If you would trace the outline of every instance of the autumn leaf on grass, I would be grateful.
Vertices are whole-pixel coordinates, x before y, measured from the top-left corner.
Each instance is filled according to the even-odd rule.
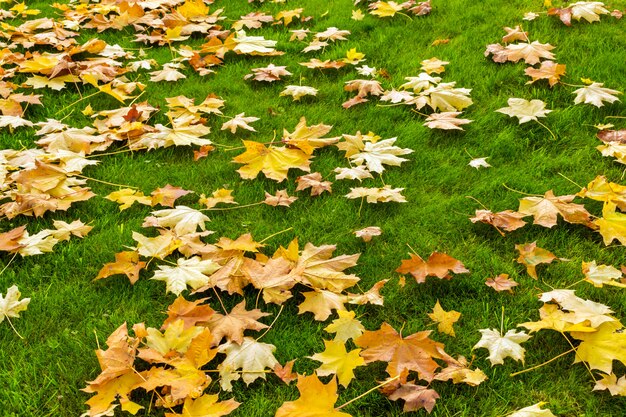
[[[139,274],[142,269],[146,267],[146,262],[140,261],[138,251],[124,251],[115,254],[115,262],[105,264],[101,269],[94,280],[106,278],[112,275],[123,274],[127,276],[131,284],[134,284],[139,278]]]
[[[295,85],[288,85],[278,96],[291,96],[293,99],[293,101],[299,101],[302,97],[307,96],[316,96],[319,91],[315,88],[307,86]]]
[[[355,318],[355,311],[350,311],[339,310],[337,311],[339,318],[333,320],[331,324],[324,328],[325,331],[329,333],[335,333],[334,341],[344,343],[351,339],[355,339],[362,335],[365,329],[359,320]]]
[[[165,81],[174,82],[187,77],[184,74],[176,70],[182,68],[181,64],[168,63],[163,65],[163,69],[158,71],[150,72],[151,77],[150,80],[152,82],[156,82]]]
[[[420,69],[425,72],[429,74],[435,73],[440,74],[445,71],[445,66],[450,63],[447,61],[443,61],[435,57],[429,58],[431,59],[421,61],[421,65]]]
[[[500,274],[493,278],[487,278],[485,285],[493,288],[496,292],[507,291],[513,293],[512,288],[520,284],[515,281],[509,278],[509,274]]]
[[[0,233],[0,251],[6,251],[10,252],[21,248],[22,246],[18,241],[23,238],[25,233],[29,233],[26,230],[26,226],[21,226],[4,233]]]
[[[274,64],[270,64],[266,67],[256,68],[251,69],[252,73],[245,76],[244,75],[244,79],[248,79],[252,78],[256,81],[274,82],[280,80],[284,76],[289,76],[293,74],[286,70],[286,66],[275,66]]]
[[[544,402],[540,402],[528,407],[523,408],[512,413],[505,417],[557,417],[548,409],[544,409],[540,408],[546,403]]]
[[[156,280],[165,281],[167,285],[166,291],[171,292],[178,296],[189,286],[193,289],[197,289],[209,283],[209,275],[221,268],[220,265],[208,259],[203,261],[198,255],[188,259],[182,258],[178,258],[176,267],[165,265],[159,265],[157,270],[151,279]]]
[[[116,203],[120,204],[119,208],[121,212],[122,211],[129,208],[136,202],[140,204],[152,206],[152,199],[149,197],[144,195],[142,191],[139,190],[126,188],[121,190],[110,193],[105,198]]]
[[[357,152],[350,152],[349,157],[347,151],[346,156],[356,165],[364,165],[370,172],[382,173],[385,169],[383,165],[400,166],[402,162],[408,161],[398,156],[413,153],[413,150],[408,148],[400,148],[394,145],[397,138],[393,138],[382,140],[376,142],[366,141],[361,142],[362,146],[356,147]]]
[[[472,99],[469,96],[472,89],[462,88],[455,88],[456,82],[452,82],[448,83],[441,83],[424,90],[420,95],[428,99],[424,102],[427,104],[435,111],[450,112],[461,111],[473,103]],[[416,106],[419,108],[423,106]]]
[[[231,133],[235,134],[238,128],[240,128],[255,132],[257,131],[248,124],[257,121],[261,119],[254,117],[245,117],[245,112],[238,114],[228,121],[222,124],[221,130],[229,129]]]
[[[295,260],[296,263],[289,275],[299,282],[315,289],[328,290],[336,293],[340,293],[344,290],[353,286],[361,279],[355,275],[343,273],[343,271],[356,265],[359,258],[360,254],[333,256],[332,255],[336,248],[336,245],[323,245],[318,247],[308,242]]]
[[[445,358],[447,366],[437,373],[434,379],[440,381],[446,381],[451,380],[455,384],[464,383],[471,386],[478,386],[488,378],[480,368],[470,369],[471,364],[469,364],[466,358],[460,355],[457,360],[449,356]]]
[[[433,410],[437,399],[441,397],[439,395],[436,391],[425,386],[418,385],[412,382],[411,382],[401,384],[391,392],[387,394],[388,398],[393,401],[401,399],[405,401],[403,408],[403,412],[407,412],[416,411],[423,408],[429,413]]]
[[[612,103],[616,101],[620,101],[615,95],[623,94],[620,91],[604,88],[602,83],[593,82],[592,84],[578,89],[572,93],[577,95],[574,100],[575,104],[585,103],[586,104],[591,104],[597,107],[602,107],[605,102]]]
[[[404,9],[403,4],[399,4],[393,1],[385,2],[387,1],[376,1],[369,5],[370,14],[380,17],[392,17],[398,12]]]
[[[567,26],[571,26],[572,11],[571,7],[566,7],[564,8],[552,8],[548,9],[547,14],[551,16],[558,16],[561,21]]]
[[[610,202],[616,204],[622,211],[626,211],[626,186],[611,182],[609,182],[605,176],[598,176],[593,180],[584,188],[579,192],[576,195],[581,197],[588,198],[598,201],[602,201],[606,203]]]
[[[263,323],[256,321],[260,318],[270,315],[269,313],[265,313],[258,309],[246,310],[246,304],[245,300],[233,307],[230,313],[223,314],[216,313],[211,316],[208,322],[208,326],[213,336],[213,340],[215,345],[219,344],[223,337],[226,337],[227,341],[242,344],[244,337],[244,331],[249,330],[260,331],[269,327]]]
[[[626,215],[618,212],[616,212],[616,204],[612,203],[605,203],[603,209],[603,217],[594,220],[593,223],[599,228],[598,232],[602,235],[604,244],[608,246],[616,239],[623,245],[626,245]]]
[[[244,337],[241,344],[230,342],[220,345],[218,349],[220,353],[226,354],[226,357],[218,367],[220,375],[220,385],[223,390],[228,391],[232,391],[232,382],[241,379],[248,385],[259,378],[266,379],[265,368],[273,369],[278,363],[273,354],[276,348],[274,345],[259,342],[249,337]]]
[[[182,412],[181,414],[175,413],[165,413],[165,417],[221,417],[229,414],[237,408],[241,404],[233,399],[231,399],[224,401],[218,401],[219,396],[217,395],[204,394],[194,400],[190,397],[187,397],[184,402]]]
[[[360,182],[364,179],[373,178],[372,174],[363,166],[359,166],[350,168],[340,167],[335,168],[334,171],[336,174],[336,180],[344,179],[353,180],[357,180]]]
[[[186,328],[182,319],[171,323],[163,333],[154,328],[147,328],[146,345],[163,355],[167,355],[170,351],[174,351],[184,354],[188,349],[192,340],[202,332],[203,328],[195,326]]]
[[[208,209],[212,208],[221,203],[224,204],[239,204],[234,199],[232,195],[233,190],[223,189],[225,188],[220,188],[212,193],[210,197],[206,197],[203,193],[197,203],[203,205]]]
[[[531,84],[539,80],[543,79],[548,80],[550,87],[552,87],[559,82],[561,76],[565,75],[566,71],[566,65],[559,64],[552,61],[543,61],[538,69],[532,67],[526,68],[525,73],[533,79],[526,84]]]
[[[273,16],[266,14],[262,12],[251,12],[244,16],[240,16],[240,20],[235,21],[232,25],[232,29],[237,30],[241,30],[244,26],[250,29],[257,29],[262,27],[263,23],[273,22],[274,20]]]
[[[592,284],[596,287],[603,287],[603,285],[607,285],[626,288],[626,283],[623,282],[623,276],[621,271],[610,265],[597,265],[595,260],[591,262],[582,262],[582,271],[585,276],[585,281],[586,281]]]
[[[161,188],[157,188],[151,193],[152,199],[151,205],[154,206],[158,204],[164,206],[173,208],[175,201],[179,198],[188,194],[192,193],[192,191],[182,189],[181,187],[175,187],[168,184]]]
[[[427,1],[418,2],[417,4],[407,10],[411,12],[416,16],[424,16],[429,14],[432,10],[431,0],[427,0]],[[412,4],[414,3],[409,3]]]
[[[85,237],[93,228],[92,226],[86,225],[80,220],[76,220],[69,224],[63,221],[59,220],[54,220],[53,225],[56,230],[52,232],[52,236],[60,241],[69,240],[71,235],[81,238]]]
[[[617,360],[626,365],[626,333],[623,332],[624,327],[619,321],[603,322],[595,332],[570,332],[574,338],[582,341],[577,348],[574,363],[583,361],[588,363],[590,369],[596,369],[608,374],[612,372],[613,368],[613,361]]]
[[[306,312],[310,312],[314,314],[314,319],[318,321],[325,321],[332,314],[332,310],[340,311],[341,310],[346,310],[344,303],[347,302],[347,296],[324,290],[320,290],[316,289],[315,291],[309,291],[300,293],[306,298],[298,307],[298,314],[302,314]]]
[[[301,191],[310,188],[311,190],[311,196],[317,196],[321,194],[325,191],[332,193],[331,187],[332,183],[329,181],[322,181],[323,179],[319,172],[313,173],[298,177],[296,180],[297,186],[296,191]]]
[[[196,232],[199,226],[202,231],[206,230],[205,226],[205,222],[210,221],[208,217],[198,210],[186,206],[180,205],[172,209],[165,209],[152,212],[153,216],[147,217],[143,226],[155,226],[172,229],[176,234],[180,236]]]
[[[437,300],[432,313],[428,313],[429,318],[434,322],[438,324],[438,331],[445,334],[455,337],[455,332],[453,326],[453,324],[459,320],[461,313],[452,310],[448,311],[443,310],[438,300]]]
[[[499,364],[503,364],[505,358],[510,357],[518,361],[524,362],[525,349],[519,345],[532,337],[523,332],[517,332],[514,330],[510,330],[503,336],[500,331],[493,329],[479,329],[482,335],[481,340],[471,349],[484,348],[489,349],[489,360],[492,366]]]
[[[365,292],[360,294],[356,294],[348,293],[348,303],[352,304],[361,305],[367,304],[378,305],[380,306],[384,305],[384,297],[380,293],[380,291],[389,280],[390,279],[383,279],[374,284],[369,290]]]
[[[515,28],[506,27],[502,28],[508,33],[502,38],[502,42],[509,43],[517,40],[522,41],[528,41],[528,32],[524,32],[518,24]]]
[[[355,79],[357,80],[346,81],[344,88],[345,91],[357,91],[357,96],[362,98],[369,95],[378,96],[382,95],[384,91],[379,81],[375,80],[371,80]]]
[[[520,200],[520,204],[518,212],[525,215],[530,215],[534,216],[534,224],[550,228],[557,224],[557,217],[559,213],[567,223],[590,225],[591,215],[584,207],[584,205],[571,203],[576,195],[554,196],[552,190],[548,190],[543,197],[525,197]]]
[[[362,349],[357,349],[347,352],[346,348],[343,342],[339,341],[328,341],[324,340],[325,351],[314,355],[307,358],[322,362],[322,366],[316,369],[317,376],[327,376],[332,374],[336,374],[339,384],[346,388],[354,377],[354,369],[365,364],[364,359],[358,355]]]
[[[503,236],[505,234],[501,231],[511,232],[525,226],[526,222],[521,219],[527,215],[510,210],[494,213],[486,209],[483,210],[476,210],[475,216],[469,219],[473,223],[480,222],[494,226]]]
[[[354,234],[357,238],[361,238],[364,242],[369,242],[371,241],[373,237],[382,235],[382,231],[379,227],[375,226],[371,226],[355,231]]]
[[[577,20],[583,19],[590,23],[601,20],[599,15],[609,14],[608,10],[604,8],[604,4],[602,2],[590,1],[578,1],[580,2],[573,3],[568,6],[571,8],[572,17]]]
[[[326,125],[322,123],[314,125],[307,126],[306,118],[303,115],[295,127],[293,132],[290,132],[285,129],[283,131],[282,142],[291,147],[298,148],[308,155],[312,155],[315,149],[321,148],[330,145],[334,144],[340,139],[336,137],[325,138],[324,136],[329,133],[332,128],[332,125]]]
[[[281,182],[287,178],[287,173],[290,168],[297,168],[309,172],[310,156],[298,149],[292,149],[285,147],[267,147],[262,143],[251,141],[243,141],[246,151],[242,154],[235,157],[233,161],[240,164],[245,164],[237,171],[243,179],[255,179],[260,171],[268,178],[276,181]]]
[[[26,298],[19,300],[21,294],[16,285],[13,285],[7,289],[6,296],[3,297],[0,292],[0,322],[2,322],[6,317],[9,322],[11,318],[19,318],[19,313],[26,310],[30,301],[30,298]]]
[[[295,362],[295,358],[294,360],[287,361],[283,367],[279,362],[273,369],[274,374],[286,384],[289,385],[293,381],[297,379],[299,375],[293,372],[293,366]]]
[[[410,273],[415,279],[417,283],[424,283],[427,276],[434,276],[443,279],[452,279],[451,271],[456,274],[469,273],[469,270],[465,268],[462,262],[444,253],[433,252],[427,261],[424,261],[419,255],[411,253],[409,260],[402,260],[401,266],[394,271],[404,274]]]
[[[466,119],[460,119],[456,118],[462,113],[460,112],[445,112],[441,113],[433,113],[428,116],[424,125],[432,129],[455,130],[465,130],[459,125],[467,124],[472,122],[472,120]]]
[[[168,315],[167,319],[163,323],[161,330],[166,329],[171,324],[179,320],[183,320],[185,330],[186,329],[195,326],[199,323],[207,323],[211,317],[216,312],[207,304],[201,304],[209,298],[200,299],[193,301],[187,301],[184,297],[180,296],[169,306],[167,311]]]
[[[176,239],[172,233],[163,234],[155,237],[147,237],[137,232],[133,232],[132,237],[137,243],[136,251],[142,256],[151,258],[155,257],[159,259],[163,259],[177,249],[182,246],[182,242],[178,239]]]
[[[356,345],[363,348],[361,355],[367,363],[378,361],[383,361],[388,363],[386,370],[391,377],[397,376],[406,370],[418,372],[419,379],[432,380],[435,371],[440,365],[433,359],[443,359],[439,349],[443,349],[444,345],[429,338],[430,331],[423,331],[415,333],[404,338],[387,323],[383,323],[378,331],[367,331],[354,341]]]
[[[536,271],[536,266],[542,264],[550,264],[553,260],[558,259],[554,254],[544,249],[537,247],[536,242],[531,243],[521,244],[515,245],[516,250],[520,253],[517,262],[526,266],[528,274],[535,279],[538,279]]]
[[[618,396],[626,396],[626,376],[622,376],[618,379],[614,372],[609,374],[601,374],[602,378],[601,379],[597,379],[593,391],[600,390],[608,390],[612,396],[620,395]]]
[[[238,54],[259,55],[266,55],[270,56],[277,55],[281,55],[282,53],[274,49],[277,41],[265,39],[263,36],[248,36],[244,30],[236,31],[236,36],[233,40],[234,44],[233,51]]]
[[[546,117],[549,112],[553,111],[551,110],[545,109],[545,103],[540,100],[533,100],[529,101],[521,98],[509,98],[507,103],[510,106],[496,110],[498,112],[509,115],[511,117],[518,117],[519,121],[519,124],[525,123],[533,120],[538,121],[537,117]]]
[[[317,375],[313,374],[309,376],[299,376],[297,386],[301,396],[296,400],[283,403],[280,408],[276,411],[275,417],[351,417],[351,415],[337,410],[335,404],[338,398],[337,387],[337,382],[334,377],[326,386],[318,379]]]
[[[279,206],[289,207],[290,205],[298,199],[298,197],[288,195],[286,190],[278,190],[274,195],[268,194],[270,193],[265,192],[265,199],[263,203],[274,207]]]
[[[550,51],[555,47],[549,44],[542,44],[537,41],[530,43],[524,43],[510,44],[505,47],[508,61],[517,62],[523,59],[528,65],[533,65],[537,63],[542,59],[553,60],[554,56]]]

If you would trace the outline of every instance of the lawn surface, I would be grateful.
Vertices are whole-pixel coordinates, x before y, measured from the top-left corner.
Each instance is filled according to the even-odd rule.
[[[235,147],[244,139],[268,142],[305,116],[309,124],[333,124],[330,136],[372,131],[384,138],[398,137],[397,146],[415,150],[400,167],[388,167],[383,176],[385,184],[403,188],[408,203],[369,204],[343,198],[358,182],[336,181],[332,193],[310,198],[309,192],[294,192],[300,171],[292,170],[287,181],[279,184],[261,176],[254,180],[241,180],[231,159],[242,151],[220,149],[195,162],[190,146],[101,156],[99,165],[85,169],[83,174],[97,180],[137,187],[145,193],[168,184],[195,191],[178,202],[198,209],[197,196],[228,187],[241,205],[257,202],[281,188],[300,198],[288,208],[260,205],[244,209],[209,213],[210,241],[250,233],[257,241],[288,229],[264,242],[266,255],[297,237],[301,243],[337,244],[336,254],[362,253],[357,266],[349,270],[360,277],[363,291],[381,279],[391,278],[383,291],[386,305],[353,307],[367,329],[376,330],[385,321],[406,335],[422,330],[437,330],[427,315],[438,299],[444,308],[462,313],[454,338],[434,331],[431,337],[445,344],[448,354],[466,356],[490,378],[477,387],[435,381],[433,385],[440,395],[432,416],[499,416],[541,401],[558,416],[620,416],[626,404],[606,391],[592,392],[594,383],[587,369],[569,354],[540,369],[512,378],[508,375],[525,367],[508,358],[503,365],[491,367],[485,350],[471,350],[481,337],[477,329],[499,328],[503,306],[505,331],[523,322],[539,320],[537,294],[555,288],[564,288],[582,279],[581,261],[618,266],[626,262],[623,246],[604,246],[601,235],[585,227],[562,222],[550,229],[530,224],[502,238],[493,227],[468,221],[479,206],[469,195],[494,211],[518,208],[519,192],[542,194],[551,189],[556,195],[573,194],[598,175],[620,183],[624,168],[598,153],[595,124],[608,122],[604,117],[626,115],[621,101],[599,108],[588,105],[573,106],[573,87],[538,82],[528,86],[523,63],[496,64],[482,55],[486,45],[500,41],[504,27],[522,24],[532,40],[553,44],[557,62],[567,65],[566,83],[577,84],[586,77],[623,92],[626,43],[623,21],[604,15],[600,23],[575,22],[571,28],[546,15],[530,22],[521,20],[526,11],[543,11],[543,1],[520,0],[504,1],[434,0],[430,16],[379,18],[367,14],[361,22],[349,19],[354,8],[350,0],[290,0],[285,4],[249,4],[246,0],[218,1],[210,7],[222,7],[230,20],[258,9],[275,15],[280,10],[301,7],[314,19],[304,24],[268,26],[250,32],[276,41],[285,55],[276,57],[229,56],[215,74],[201,77],[189,68],[181,70],[188,78],[175,82],[150,83],[146,70],[132,76],[148,85],[141,99],[165,109],[165,98],[182,95],[201,101],[211,92],[227,101],[223,111],[229,117],[242,112],[261,119],[253,125],[258,133],[220,131],[224,118],[208,117],[212,142]],[[26,223],[31,233],[51,226],[53,220],[83,220],[95,227],[87,237],[57,244],[53,253],[14,259],[0,277],[0,293],[15,283],[31,302],[28,309],[12,322],[24,339],[19,339],[6,322],[0,324],[0,402],[3,416],[76,416],[85,411],[88,394],[79,391],[100,372],[94,349],[104,347],[107,336],[124,322],[159,327],[175,295],[165,293],[164,283],[148,279],[155,268],[153,264],[132,287],[123,275],[92,282],[103,264],[114,260],[114,254],[134,245],[131,232],[150,233],[140,225],[152,209],[138,204],[120,213],[117,204],[102,198],[119,188],[91,180],[88,184],[97,196],[66,211],[2,221],[2,232]],[[461,116],[473,120],[463,132],[432,130],[407,106],[383,107],[376,100],[344,110],[340,104],[354,95],[343,90],[344,82],[360,77],[352,67],[322,72],[297,65],[312,58],[339,59],[352,47],[365,54],[365,65],[386,70],[390,78],[379,78],[385,88],[399,87],[406,77],[418,75],[421,61],[435,56],[448,62],[443,80],[471,90],[472,105]],[[310,374],[319,363],[305,358],[323,350],[326,323],[315,322],[311,314],[296,315],[300,296],[286,302],[283,312],[262,341],[276,345],[276,357],[281,363],[297,357],[296,371]],[[88,104],[97,111],[121,107],[115,99],[102,94],[68,108],[79,96],[73,87],[58,92],[41,89],[43,106],[30,106],[24,117],[34,122],[69,116],[64,122],[80,128],[92,122],[80,112]],[[220,395],[242,403],[233,416],[271,416],[283,402],[298,398],[297,390],[268,375],[268,382],[236,383],[233,393]],[[403,288],[398,286],[399,274],[393,271],[408,257],[409,246],[423,257],[440,250],[462,261],[471,272],[446,280],[430,279],[418,285],[409,275]],[[522,124],[494,110],[504,107],[509,97],[544,100],[552,111],[544,121],[556,135],[556,140],[537,123]],[[307,26],[314,32],[333,26],[351,31],[347,41],[333,43],[322,52],[300,53],[305,43],[289,42],[289,30]],[[558,333],[543,331],[526,343],[526,366],[537,365],[571,348]],[[534,242],[568,261],[539,266],[539,281],[533,280],[516,260],[515,244]],[[626,300],[622,289],[579,283],[574,288],[578,295],[610,306],[619,319],[626,317]],[[341,410],[356,416],[402,415],[402,405],[374,392]],[[358,369],[349,389],[340,389],[339,405],[357,396],[386,377],[379,363]],[[244,74],[270,63],[285,65],[294,74],[287,80],[269,84],[243,80]],[[94,37],[128,48],[138,48],[131,27],[120,31],[81,30],[79,44]],[[329,147],[316,152],[311,168],[333,181],[333,167],[346,165],[342,151]],[[4,148],[34,147],[33,128],[1,129],[0,145]],[[504,272],[520,283],[513,294],[498,293],[484,284],[484,279]],[[278,95],[288,83],[317,87],[319,94],[296,102]],[[353,231],[369,226],[380,226],[384,234],[367,244],[354,237]],[[145,48],[148,55],[163,65],[173,58],[168,47]],[[493,168],[477,170],[467,165],[471,157],[487,157]],[[162,416],[164,411],[148,407],[148,395],[134,399],[147,408],[137,415]],[[280,308],[262,303],[261,308],[273,315],[260,320],[269,325]],[[601,216],[601,202],[583,200],[590,213]],[[45,15],[54,16],[55,11],[42,2],[28,2],[31,8],[39,6]],[[241,297],[222,295],[228,308],[240,302]],[[608,9],[625,8],[625,1],[612,1]],[[365,186],[383,186],[379,178],[365,181]],[[186,43],[198,46],[204,41],[195,36]],[[431,46],[436,39],[450,39],[448,44]],[[246,297],[252,306],[257,292],[250,291]],[[152,122],[165,123],[167,118],[159,113]],[[4,254],[0,260],[5,266],[13,255]],[[219,393],[219,385],[211,384],[209,392]],[[219,310],[219,303],[212,297],[210,305]],[[84,96],[96,90],[86,85]],[[22,73],[13,82],[24,82]],[[615,373],[625,373],[620,364]]]

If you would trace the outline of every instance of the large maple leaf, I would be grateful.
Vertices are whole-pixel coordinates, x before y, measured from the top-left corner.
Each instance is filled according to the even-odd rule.
[[[482,336],[479,342],[472,349],[485,348],[489,350],[489,359],[492,366],[498,364],[503,364],[505,358],[510,357],[518,361],[524,362],[524,357],[525,349],[519,345],[532,337],[523,332],[517,332],[514,330],[509,330],[506,334],[502,335],[498,330],[492,329],[480,329]]]
[[[218,367],[221,379],[220,384],[223,390],[228,391],[232,390],[231,382],[242,378],[244,382],[248,385],[259,378],[266,379],[265,368],[273,369],[278,363],[273,354],[276,348],[274,345],[259,342],[249,337],[244,337],[243,342],[239,344],[232,342],[228,342],[219,347],[219,352],[226,354],[226,357]],[[237,372],[240,368],[242,372]]]
[[[297,400],[283,403],[276,413],[274,417],[351,417],[351,415],[337,410],[334,405],[338,397],[336,380],[333,378],[328,384],[324,385],[315,374],[308,376],[299,376],[297,384],[300,396]]]
[[[189,397],[185,399],[182,412],[181,414],[175,413],[165,413],[165,417],[221,417],[229,414],[237,408],[241,404],[233,399],[231,399],[224,401],[218,401],[218,395],[205,394],[194,400]]]
[[[242,178],[247,179],[255,179],[260,171],[268,178],[281,182],[286,179],[290,168],[297,168],[309,172],[310,156],[299,149],[293,149],[285,147],[267,147],[262,143],[251,141],[243,141],[246,151],[242,154],[235,157],[233,161],[240,164],[244,164],[244,166],[237,170]]]
[[[166,291],[171,292],[178,296],[189,286],[193,289],[197,289],[209,283],[209,275],[221,268],[217,263],[210,260],[202,260],[197,256],[188,259],[180,258],[177,261],[177,266],[159,265],[158,269],[151,279],[155,280],[166,281]]]
[[[608,374],[612,372],[613,360],[617,360],[626,365],[626,333],[623,332],[623,325],[617,321],[601,323],[596,332],[572,332],[571,335],[575,338],[582,341],[577,348],[574,363],[583,361],[587,363],[591,369],[597,369]]]
[[[236,343],[240,345],[243,343],[245,330],[253,330],[258,331],[267,328],[268,326],[257,321],[258,319],[269,315],[269,313],[265,313],[258,309],[246,310],[245,300],[233,307],[230,313],[224,315],[217,313],[213,314],[209,320],[208,325],[214,337],[214,342],[217,346],[224,336],[229,341]]]
[[[376,361],[388,362],[387,371],[391,377],[401,374],[404,370],[417,371],[420,379],[429,380],[434,379],[435,371],[440,365],[433,359],[443,359],[439,349],[443,349],[444,345],[429,338],[430,331],[424,331],[418,332],[404,338],[387,323],[383,323],[378,331],[367,331],[354,341],[357,346],[364,348],[361,354],[367,364]]]

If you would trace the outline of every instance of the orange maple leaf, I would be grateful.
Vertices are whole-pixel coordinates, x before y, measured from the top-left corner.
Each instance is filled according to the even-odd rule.
[[[294,401],[286,402],[277,410],[275,417],[294,417],[313,416],[336,417],[351,417],[351,415],[337,410],[334,405],[338,398],[337,387],[337,383],[334,377],[328,384],[324,385],[315,374],[308,376],[302,376],[298,377],[297,386],[301,397]]]
[[[417,283],[424,283],[427,276],[435,276],[442,279],[452,279],[450,272],[458,273],[470,273],[465,267],[462,262],[444,253],[433,252],[426,263],[419,255],[414,254],[410,254],[411,259],[407,260],[402,260],[401,266],[395,270],[403,275],[409,273],[415,277]]]

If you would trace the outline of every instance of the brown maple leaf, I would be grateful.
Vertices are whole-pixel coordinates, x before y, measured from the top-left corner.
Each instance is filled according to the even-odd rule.
[[[26,226],[21,226],[4,233],[0,233],[0,251],[14,251],[19,249],[24,246],[18,242],[24,237],[26,230]]]
[[[500,274],[495,277],[486,279],[485,285],[492,287],[496,292],[507,291],[513,293],[512,287],[519,285],[515,280],[509,279],[509,274]]]
[[[554,15],[558,16],[561,21],[567,26],[571,26],[572,10],[571,6],[566,8],[550,8],[547,13],[549,15]]]
[[[403,411],[406,412],[416,411],[423,408],[429,413],[433,410],[437,399],[441,397],[439,395],[435,390],[431,389],[426,386],[417,385],[412,382],[401,384],[392,392],[387,395],[390,400],[396,401],[400,399],[405,400]]]
[[[321,194],[325,191],[331,193],[332,191],[331,187],[332,183],[329,181],[322,181],[323,179],[319,172],[313,173],[298,177],[296,180],[297,186],[296,191],[301,191],[311,187],[311,196],[317,196]]]
[[[481,210],[476,210],[475,216],[469,219],[473,223],[480,222],[492,225],[497,229],[500,234],[504,236],[503,231],[510,232],[522,227],[527,223],[521,219],[527,215],[510,210],[507,210],[496,213],[494,213],[486,209]]]
[[[179,320],[183,320],[185,329],[201,324],[207,323],[215,312],[208,304],[201,304],[209,298],[204,298],[193,301],[187,301],[184,297],[180,296],[168,307],[168,318],[163,323],[161,330],[165,330],[171,324]]]
[[[566,65],[559,64],[555,62],[547,60],[542,62],[540,68],[536,68],[530,67],[525,69],[525,74],[533,79],[526,84],[531,84],[539,80],[544,79],[548,80],[550,87],[552,87],[560,81],[561,76],[565,75],[566,71]]]
[[[450,271],[456,274],[465,273],[470,273],[465,267],[462,262],[444,253],[434,252],[429,257],[428,261],[425,261],[418,255],[410,253],[411,260],[402,260],[401,266],[394,271],[404,274],[410,273],[415,279],[417,283],[424,283],[427,276],[435,276],[442,279],[451,279]]]
[[[444,345],[429,338],[430,331],[423,331],[415,333],[404,338],[387,323],[383,323],[378,331],[367,331],[355,340],[355,344],[364,349],[360,354],[367,363],[378,361],[383,361],[388,363],[386,370],[391,377],[397,376],[406,370],[418,372],[419,378],[430,381],[434,378],[435,371],[440,365],[433,359],[443,359],[438,349],[443,349]]]
[[[249,79],[251,78],[257,81],[273,82],[276,81],[281,80],[281,77],[286,76],[292,75],[293,74],[286,70],[286,66],[275,66],[274,64],[270,64],[266,67],[260,68],[255,68],[251,69],[252,73],[245,76],[244,79]]]
[[[552,253],[542,248],[537,247],[536,242],[524,244],[519,244],[515,246],[516,250],[520,252],[517,262],[526,266],[528,274],[535,279],[539,279],[536,272],[536,266],[544,263],[548,264],[558,258]]]
[[[289,385],[293,381],[297,379],[299,375],[293,372],[293,366],[296,360],[289,360],[283,367],[280,363],[276,364],[273,370],[275,375],[282,380],[285,384]]]
[[[298,199],[298,197],[288,195],[286,190],[278,190],[274,196],[266,192],[265,193],[265,199],[263,203],[274,207],[279,206],[289,207],[290,205]]]
[[[246,310],[246,303],[245,300],[233,307],[230,313],[223,315],[219,313],[213,314],[209,319],[208,326],[213,335],[213,345],[219,344],[222,338],[226,337],[227,340],[241,345],[243,343],[244,333],[245,330],[253,330],[258,331],[267,328],[268,326],[257,321],[260,318],[271,314],[265,313],[258,309]]]

